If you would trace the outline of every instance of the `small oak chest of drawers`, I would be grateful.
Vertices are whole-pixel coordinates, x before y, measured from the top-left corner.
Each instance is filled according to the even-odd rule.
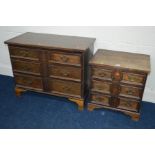
[[[93,38],[78,37],[70,36],[65,36],[48,34],[30,33],[28,32],[9,40],[5,42],[8,46],[14,75],[16,85],[15,90],[16,94],[19,95],[24,91],[28,90],[60,96],[66,97],[70,100],[78,104],[79,109],[83,109],[85,97],[87,96],[88,89],[89,85],[88,74],[88,63],[93,54],[93,51],[95,39]]]
[[[91,73],[90,82],[91,84],[89,98],[90,102],[88,104],[88,110],[92,111],[96,108],[106,108],[114,110],[123,112],[131,116],[133,120],[138,120],[140,115],[140,103],[142,99],[143,94],[148,73],[150,72],[150,56],[148,55],[132,53],[123,52],[106,50],[99,49],[90,61],[90,65]]]

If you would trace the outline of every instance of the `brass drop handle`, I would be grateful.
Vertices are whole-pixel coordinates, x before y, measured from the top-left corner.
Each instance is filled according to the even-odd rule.
[[[131,103],[129,101],[125,103],[125,106],[130,107],[131,107]]]
[[[104,77],[106,76],[106,74],[102,72],[101,73],[100,71],[99,76]]]
[[[133,95],[133,91],[132,90],[128,90],[127,93],[129,95]]]
[[[28,56],[28,52],[22,51],[20,51],[21,54],[26,57]]]
[[[31,69],[31,67],[27,66],[23,66],[23,69],[26,70],[30,71]]]
[[[70,59],[69,58],[65,56],[62,56],[60,57],[62,61],[66,62]]]
[[[101,102],[104,102],[105,100],[105,99],[100,97],[97,99]]]
[[[105,88],[101,85],[97,84],[96,87],[100,90],[104,89]]]
[[[69,73],[66,72],[62,74],[65,76],[69,76]]]
[[[133,82],[134,82],[134,78],[129,76],[129,80]]]
[[[26,81],[27,84],[32,84],[34,82],[32,81]]]
[[[69,87],[65,87],[64,85],[63,90],[68,91],[70,91],[70,88]]]
[[[102,101],[102,98],[100,97],[97,98],[98,101]]]

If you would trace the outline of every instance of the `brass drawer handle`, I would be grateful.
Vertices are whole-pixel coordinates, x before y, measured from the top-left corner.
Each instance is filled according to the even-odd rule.
[[[97,83],[96,88],[100,90],[104,89],[105,88],[101,85],[98,85]]]
[[[69,91],[72,90],[68,87],[65,87],[64,85],[63,90],[65,91]]]
[[[27,57],[29,53],[25,51],[20,51],[19,53],[23,56]]]
[[[131,107],[131,103],[128,101],[123,104],[127,107]]]
[[[105,77],[106,75],[106,74],[102,72],[98,74],[100,75],[98,76]]]
[[[69,58],[65,56],[62,56],[60,57],[62,61],[67,62],[68,62]]]
[[[23,69],[29,71],[31,71],[31,68],[28,66],[22,66]]]
[[[127,93],[129,95],[133,95],[135,93],[131,90],[128,90]]]
[[[25,79],[21,78],[20,80],[19,78],[20,83],[24,84],[28,84],[29,85],[33,84],[33,81],[32,81]]]
[[[28,84],[32,84],[34,82],[32,81],[27,81]]]
[[[99,97],[98,100],[98,101],[103,102],[105,102],[105,98],[103,98]]]
[[[136,81],[135,80],[134,77],[129,76],[128,79],[132,82]]]
[[[63,73],[63,76],[69,76],[69,73]]]
[[[95,98],[96,100],[101,102],[103,99],[100,97]]]

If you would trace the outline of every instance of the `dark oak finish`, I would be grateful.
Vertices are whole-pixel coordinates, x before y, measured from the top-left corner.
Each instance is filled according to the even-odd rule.
[[[37,75],[41,75],[40,70],[40,63],[28,62],[21,60],[17,60],[13,59],[12,61],[12,65],[14,69],[15,72],[25,73]]]
[[[53,64],[53,66],[52,64],[49,68],[49,76],[55,78],[66,79],[80,82],[81,80],[82,71],[81,68],[77,67],[70,66],[58,65]]]
[[[16,84],[18,87],[22,86],[20,87],[33,89],[35,90],[36,89],[42,91],[43,91],[43,86],[42,79],[41,77],[37,77],[28,75],[18,74],[15,73],[14,76],[15,74],[15,78]]]
[[[81,55],[77,54],[79,55],[76,54],[72,55],[73,54],[59,53],[58,54],[59,51],[55,53],[54,52],[50,53],[50,58],[49,62],[54,63],[58,63],[65,64],[74,65],[81,66]]]
[[[116,51],[98,49],[98,54],[95,54],[93,58],[90,62],[90,64],[96,64],[98,66],[108,66],[115,67],[120,69],[120,68],[124,69],[122,68],[130,69],[136,71],[142,71],[142,74],[150,72],[150,57],[149,55],[133,53],[132,54],[127,52],[122,52]],[[112,62],[111,60],[112,58]]]
[[[90,103],[88,105],[88,110],[92,111],[93,109],[98,108],[106,108],[114,110],[123,112],[128,115],[132,117],[133,120],[138,120],[140,115],[140,103],[142,99],[146,81],[147,76],[150,71],[150,58],[148,55],[131,53],[121,52],[117,51],[103,50],[98,50],[94,57],[90,61],[91,77],[90,79],[91,83],[89,99],[90,99]]]
[[[50,89],[51,92],[60,93],[62,93],[67,95],[74,96],[72,97],[76,96],[80,98],[81,96],[81,83],[77,82],[69,81],[54,79],[50,79],[48,83],[49,83]]]
[[[92,68],[92,74],[93,78],[104,79],[110,80],[111,82],[111,78],[112,72],[113,71],[104,69],[99,68],[101,69],[96,68]]]
[[[66,97],[71,101],[78,103],[79,110],[82,110],[84,106],[84,100],[87,95],[87,91],[89,86],[88,74],[88,60],[92,57],[95,39],[93,38],[66,36],[48,34],[30,33],[26,33],[4,42],[8,44],[12,66],[16,84],[15,89],[16,95],[20,96],[21,93],[28,90],[55,95],[59,96]]]
[[[34,47],[40,49],[52,49],[67,50],[67,52],[72,51],[74,51],[78,53],[79,51],[84,52],[90,47],[91,47],[93,43],[94,43],[96,39],[94,38],[80,37],[74,36],[70,36],[58,35],[50,34],[34,33],[29,32],[22,34],[7,41],[5,41],[6,44],[13,45],[17,45],[25,47]]]
[[[25,48],[18,46],[20,47],[16,46],[9,46],[9,49],[11,58],[17,58],[32,60],[39,61],[39,53],[35,50],[29,48]]]

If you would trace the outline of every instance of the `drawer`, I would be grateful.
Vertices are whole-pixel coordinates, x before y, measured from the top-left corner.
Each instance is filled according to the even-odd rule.
[[[53,65],[52,64],[49,68],[49,73],[50,77],[57,77],[62,78],[71,79],[79,81],[81,81],[81,68],[69,66]]]
[[[140,99],[142,95],[143,89],[138,87],[129,86],[125,85],[121,85],[120,88],[120,95],[124,96],[133,97]]]
[[[94,78],[103,79],[107,79],[111,80],[112,73],[111,70],[109,70],[98,68],[92,68],[92,77]]]
[[[52,52],[54,53],[50,53],[50,61],[49,59],[50,62],[59,63],[65,64],[76,65],[81,66],[81,55],[76,55],[78,54],[74,55],[62,53],[56,53]]]
[[[23,58],[24,59],[25,58],[26,59],[39,60],[38,52],[27,48],[21,48],[13,47],[9,47],[9,49],[11,57]]]
[[[91,94],[90,97],[91,101],[95,103],[101,104],[107,106],[109,106],[110,98],[110,96],[101,94]]]
[[[34,74],[40,75],[40,64],[39,63],[35,63],[23,61],[17,60],[12,60],[12,64],[14,72],[22,72]]]
[[[99,92],[108,93],[109,94],[110,93],[111,83],[110,82],[102,81],[92,80],[92,86],[91,87],[92,91],[95,91]]]
[[[30,76],[19,74],[15,74],[15,78],[16,84],[22,86],[27,87],[33,89],[37,89],[42,90],[43,88],[42,79],[40,77]]]
[[[76,82],[68,81],[61,80],[55,79],[50,79],[49,82],[51,92],[58,93],[67,94],[65,95],[79,96],[80,98],[81,94],[81,84]]]
[[[132,111],[138,112],[139,106],[139,101],[128,99],[120,98],[120,100],[118,108]]]
[[[146,79],[145,75],[137,74],[130,73],[126,72],[123,72],[123,80],[122,78],[123,82],[127,83],[131,83],[139,85],[143,85],[145,82],[145,77]]]

